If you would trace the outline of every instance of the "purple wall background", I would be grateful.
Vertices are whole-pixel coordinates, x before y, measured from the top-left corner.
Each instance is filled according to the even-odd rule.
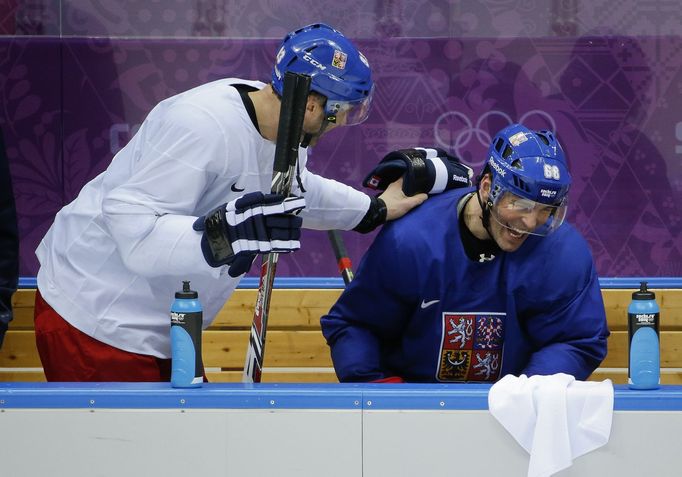
[[[450,149],[479,170],[490,132],[518,120],[532,127],[555,129],[568,154],[574,180],[569,217],[589,240],[601,276],[682,276],[682,158],[682,116],[679,99],[682,92],[682,12],[678,1],[620,2],[566,0],[410,1],[342,1],[92,0],[88,1],[0,0],[0,125],[5,136],[17,201],[21,239],[21,275],[36,275],[37,265],[34,251],[57,211],[77,194],[82,185],[105,168],[116,151],[126,143],[149,110],[161,99],[212,79],[229,76],[267,79],[280,37],[288,30],[313,21],[327,21],[357,40],[376,73],[377,89],[372,114],[363,126],[333,130],[311,153],[309,169],[358,187],[366,172],[390,149],[418,145],[436,145]],[[283,276],[336,276],[336,267],[325,233],[305,232],[303,250],[284,258],[278,272]],[[372,237],[343,233],[350,253],[356,264]]]

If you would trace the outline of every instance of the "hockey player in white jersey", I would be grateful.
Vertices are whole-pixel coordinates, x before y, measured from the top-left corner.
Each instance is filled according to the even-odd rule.
[[[201,291],[205,326],[209,325],[251,265],[256,254],[271,250],[284,253],[298,249],[300,228],[370,231],[385,221],[397,218],[427,199],[425,193],[407,197],[397,183],[379,197],[374,197],[307,171],[305,148],[301,148],[298,172],[292,193],[301,199],[272,196],[270,192],[283,77],[287,70],[312,76],[312,84],[303,125],[303,146],[316,143],[324,133],[338,126],[360,124],[369,113],[374,86],[368,61],[343,34],[324,24],[314,24],[288,34],[278,51],[271,83],[232,78],[208,83],[162,101],[151,111],[133,138],[114,158],[108,169],[84,186],[78,197],[59,212],[36,252],[40,262],[35,312],[36,342],[48,381],[156,381],[169,379],[169,355],[168,306],[181,280],[190,280],[193,288]],[[230,237],[232,252],[219,254],[206,236]],[[249,219],[242,225],[203,217],[220,217],[231,211]],[[262,212],[279,208],[272,216]]]

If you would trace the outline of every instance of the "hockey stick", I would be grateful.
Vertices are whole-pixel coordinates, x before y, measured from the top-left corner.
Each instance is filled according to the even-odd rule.
[[[343,240],[339,231],[337,230],[328,230],[328,236],[337,261],[338,267],[346,286],[352,281],[354,277],[351,260],[348,255]]]
[[[298,160],[298,151],[302,129],[303,121],[311,81],[310,76],[288,72],[284,75],[283,88],[273,171],[271,192],[280,194],[286,197],[290,194],[292,179]],[[262,261],[259,285],[242,380],[246,383],[257,383],[261,381],[266,339],[267,324],[271,297],[278,258],[279,253],[269,253]]]

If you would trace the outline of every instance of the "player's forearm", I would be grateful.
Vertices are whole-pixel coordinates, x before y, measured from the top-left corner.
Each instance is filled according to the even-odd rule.
[[[606,337],[602,337],[595,339],[589,339],[568,343],[553,343],[532,354],[528,363],[521,374],[531,375],[550,375],[560,373],[570,374],[579,380],[585,380],[602,362],[606,354]]]
[[[350,230],[358,224],[367,212],[370,202],[369,196],[345,184],[313,174],[308,171],[304,171],[301,175],[305,189],[306,209],[301,212],[304,228],[319,230]],[[297,187],[294,194],[301,194]]]
[[[341,382],[370,382],[392,376],[381,368],[380,346],[377,338],[371,331],[334,314],[333,308],[330,314],[321,318],[321,327],[330,349],[333,364],[338,377]]]
[[[364,359],[357,357],[348,360],[348,350],[341,346],[336,346],[332,348],[332,359],[337,376],[340,382],[379,382],[382,380],[395,377],[395,374],[381,368],[379,361],[370,356]]]

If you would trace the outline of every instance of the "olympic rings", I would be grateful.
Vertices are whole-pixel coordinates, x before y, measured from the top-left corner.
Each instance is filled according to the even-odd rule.
[[[515,122],[507,113],[497,110],[490,110],[481,115],[474,125],[471,119],[464,113],[457,111],[447,111],[439,116],[434,125],[434,136],[439,146],[447,150],[453,150],[458,157],[463,157],[463,147],[469,144],[471,140],[475,137],[476,141],[487,150],[492,140],[491,133],[482,127],[485,121],[492,117],[500,117],[509,125]],[[531,117],[537,115],[548,126],[544,128],[554,132],[556,131],[556,123],[551,115],[545,111],[535,109],[526,112],[519,118],[518,122],[524,124]],[[454,137],[454,141],[449,141],[441,135],[441,130],[449,131]],[[450,121],[455,121],[460,123],[464,126],[456,129],[446,126]],[[484,163],[487,158],[481,157],[479,162],[471,164],[473,166],[478,166]],[[440,124],[446,122],[444,126]]]

